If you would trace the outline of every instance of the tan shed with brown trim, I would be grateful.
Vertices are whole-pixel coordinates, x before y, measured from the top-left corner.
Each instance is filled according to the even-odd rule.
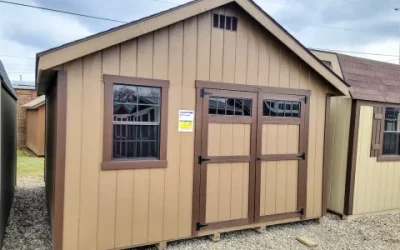
[[[123,249],[129,247],[156,244],[161,248],[169,241],[242,229],[319,218],[324,215],[324,140],[327,97],[331,95],[348,95],[347,85],[256,5],[249,0],[204,0],[191,2],[179,7],[43,53],[38,54],[37,82],[39,93],[46,93],[48,100],[46,167],[46,184],[52,223],[52,237],[54,249]]]
[[[328,181],[327,196],[327,208],[332,211],[341,215],[345,218],[352,218],[365,215],[400,212],[400,204],[400,143],[399,139],[400,131],[399,121],[400,85],[398,78],[400,74],[400,66],[361,58],[321,51],[312,51],[323,60],[329,60],[333,65],[337,65],[345,81],[351,85],[350,93],[353,98],[335,97],[331,100],[327,142],[326,140]]]
[[[38,156],[44,156],[45,144],[45,126],[46,112],[45,99],[45,95],[41,96],[22,106],[22,107],[26,109],[26,146],[34,153]]]

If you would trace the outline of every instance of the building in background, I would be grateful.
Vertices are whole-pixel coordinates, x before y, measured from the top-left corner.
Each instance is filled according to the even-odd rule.
[[[2,244],[6,227],[12,204],[16,182],[16,173],[17,127],[17,97],[1,61],[0,62],[0,83],[1,87],[0,104],[0,164],[1,162],[0,173],[0,248]]]
[[[33,100],[37,98],[37,95],[35,90],[35,86],[34,82],[26,81],[12,81],[12,84],[15,90],[16,95],[18,99],[17,104],[17,116],[18,140],[17,142],[18,148],[22,148],[26,147],[26,135],[27,131],[26,126],[27,126],[26,115],[26,109],[22,107],[24,105]]]
[[[45,95],[43,95],[22,106],[22,108],[26,109],[26,147],[38,156],[44,156],[45,136],[45,120],[46,116],[45,111],[46,113],[45,100]]]
[[[399,212],[400,208],[400,76],[400,66],[398,65],[324,51],[312,51],[316,56],[322,60],[330,62],[333,70],[351,86],[350,90],[351,98],[341,97],[332,97],[330,105],[330,116],[328,124],[328,134],[326,142],[327,181],[328,185],[327,189],[328,209],[341,215],[345,218],[358,217],[366,214]]]

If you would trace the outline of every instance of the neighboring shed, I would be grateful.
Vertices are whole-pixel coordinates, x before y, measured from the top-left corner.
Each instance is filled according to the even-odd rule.
[[[46,186],[51,216],[53,249],[119,249],[156,243],[161,248],[169,241],[268,225],[321,218],[324,213],[324,187],[323,168],[326,103],[330,95],[348,95],[348,86],[254,3],[247,0],[204,0],[191,2],[181,6],[42,53],[37,55],[37,87],[39,94],[46,94],[47,126],[46,137]],[[193,130],[192,111],[196,111]]]
[[[0,104],[0,161],[1,165],[0,172],[0,247],[2,246],[5,230],[10,212],[14,195],[14,191],[16,183],[16,168],[17,132],[16,128],[17,118],[17,104],[16,106],[17,99],[13,88],[1,61],[0,62],[0,83],[1,87]]]
[[[35,86],[35,82],[25,81],[12,81],[12,85],[15,91],[18,100],[17,101],[17,144],[18,148],[26,148],[26,132],[27,134],[26,125],[26,109],[21,106],[37,98]]]
[[[376,213],[387,213],[400,210],[400,108],[400,66],[392,64],[328,52],[318,52],[332,55],[332,64],[339,63],[341,73],[347,83],[351,85],[350,91],[352,99],[332,97],[329,124],[329,131],[326,146],[329,153],[327,158],[328,178],[328,209],[348,217],[355,217],[360,215]],[[328,58],[315,54],[322,59],[326,60]]]
[[[34,100],[21,106],[26,109],[26,146],[33,152],[38,156],[44,156],[45,136],[45,124],[46,114],[45,99],[45,95],[42,95]]]

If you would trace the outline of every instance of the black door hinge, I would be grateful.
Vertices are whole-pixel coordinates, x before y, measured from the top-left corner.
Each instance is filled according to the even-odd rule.
[[[298,213],[302,215],[303,216],[304,216],[305,212],[304,208],[302,208]]]
[[[298,159],[299,158],[303,160],[307,159],[306,158],[306,154],[305,153],[301,153],[303,154],[298,155]]]
[[[304,98],[300,99],[300,101],[304,101],[305,104],[307,104],[307,100],[308,102],[307,97],[306,95]]]
[[[200,222],[197,222],[196,225],[196,230],[199,231],[201,230],[201,228],[209,226],[205,224],[201,224]]]
[[[200,93],[200,97],[203,98],[204,98],[204,96],[213,94],[209,92],[206,92],[204,88],[202,89],[201,89]]]
[[[201,156],[199,156],[198,159],[198,164],[201,164],[206,161],[210,161],[210,159],[204,158]]]

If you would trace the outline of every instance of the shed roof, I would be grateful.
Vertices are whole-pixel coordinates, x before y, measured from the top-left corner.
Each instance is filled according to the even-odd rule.
[[[340,54],[338,54],[338,57],[344,79],[351,87],[350,92],[353,99],[365,100],[372,101],[392,103],[396,103],[400,104],[400,66],[398,65],[361,58]]]
[[[3,64],[1,60],[0,61],[0,76],[2,84],[4,84],[5,87],[8,91],[15,99],[17,98],[16,95],[14,88],[12,86],[10,79],[9,79]]]
[[[45,104],[45,95],[43,95],[23,105],[22,107],[28,109],[36,109]]]
[[[349,96],[348,86],[345,82],[320,61],[307,49],[255,3],[251,0],[196,0],[177,7],[109,30],[95,35],[42,52],[37,54],[36,69],[36,80],[37,88],[39,93],[44,93],[47,87],[54,76],[50,69],[64,63],[129,40],[194,16],[230,3],[235,3],[250,15],[279,40],[330,83],[340,92],[345,95]]]

